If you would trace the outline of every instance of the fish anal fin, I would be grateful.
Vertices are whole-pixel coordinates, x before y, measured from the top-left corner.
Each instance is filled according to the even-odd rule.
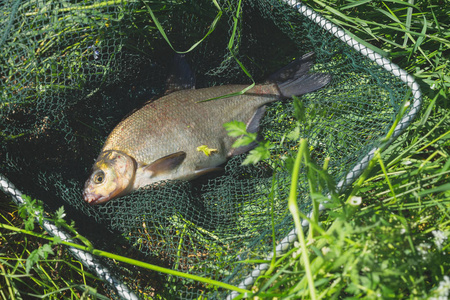
[[[224,168],[220,167],[209,167],[211,168],[206,168],[200,169],[195,171],[195,175],[198,176],[202,176],[204,175],[213,173],[224,172]]]
[[[260,130],[259,129],[260,122],[266,111],[265,106],[260,106],[255,112],[250,120],[247,124],[246,128],[247,132],[252,133],[256,133]]]
[[[186,153],[182,151],[181,151],[163,157],[156,160],[144,168],[144,171],[150,173],[151,178],[152,177],[162,173],[166,173],[172,171],[178,167],[179,167],[186,157]]]
[[[260,106],[255,112],[250,120],[247,124],[246,129],[248,133],[255,133],[259,132],[260,122],[266,111],[265,106]],[[257,140],[256,142],[253,142],[245,146],[243,146],[233,149],[228,153],[228,157],[229,157],[242,154],[247,152],[253,149],[258,145],[258,141],[262,140],[262,137],[258,135]]]

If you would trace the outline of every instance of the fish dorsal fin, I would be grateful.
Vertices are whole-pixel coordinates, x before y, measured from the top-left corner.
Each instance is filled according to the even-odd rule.
[[[163,157],[156,160],[144,168],[144,171],[150,173],[151,178],[152,177],[159,175],[157,174],[166,173],[172,171],[178,167],[179,167],[186,157],[186,153],[182,151],[181,151]]]
[[[180,54],[176,53],[173,60],[173,64],[171,68],[169,76],[166,82],[166,90],[165,94],[168,94],[178,90],[193,89],[195,88],[195,76],[190,67],[186,59],[185,54]]]

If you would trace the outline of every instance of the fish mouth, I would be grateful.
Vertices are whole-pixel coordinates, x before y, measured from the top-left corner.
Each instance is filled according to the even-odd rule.
[[[83,194],[84,198],[85,202],[86,202],[91,205],[94,205],[106,202],[107,201],[110,199],[108,196],[104,196],[92,193],[85,193]]]

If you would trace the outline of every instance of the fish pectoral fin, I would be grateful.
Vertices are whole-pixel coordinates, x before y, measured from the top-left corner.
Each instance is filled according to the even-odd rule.
[[[149,165],[144,168],[144,172],[148,172],[152,175],[150,176],[153,177],[159,174],[169,172],[175,169],[179,166],[180,166],[186,157],[186,153],[182,151],[181,151],[163,157],[156,160]]]
[[[224,168],[220,167],[212,167],[210,168],[205,168],[197,170],[195,170],[195,175],[198,176],[202,176],[206,174],[214,173],[219,172],[224,172]]]

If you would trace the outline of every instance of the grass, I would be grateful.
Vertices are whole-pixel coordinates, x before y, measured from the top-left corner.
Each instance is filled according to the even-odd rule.
[[[343,298],[356,299],[412,299],[421,298],[436,299],[450,295],[449,237],[450,233],[450,109],[448,101],[450,90],[449,58],[450,34],[446,1],[434,1],[430,6],[429,1],[368,1],[364,0],[332,1],[303,1],[320,12],[333,22],[342,26],[381,54],[398,64],[418,80],[424,95],[423,109],[410,127],[391,145],[373,160],[370,168],[353,188],[342,194],[335,194],[327,204],[329,210],[319,218],[320,226],[316,223],[317,215],[312,219],[313,229],[302,234],[301,226],[297,224],[300,242],[288,252],[275,258],[269,270],[258,279],[246,296],[255,299],[339,299]],[[97,278],[88,272],[57,243],[46,243],[42,238],[20,234],[10,230],[0,229],[0,293],[4,299],[20,299],[18,291],[22,291],[22,298],[29,297],[58,299],[63,298],[103,298],[110,295]],[[16,228],[25,228],[26,224],[15,207],[2,200],[0,210],[3,223]],[[307,147],[302,146],[297,162],[313,170],[323,169],[309,161]],[[319,192],[323,183],[315,181],[312,173],[310,185],[315,192],[311,194],[316,204],[323,203],[324,198]],[[32,253],[47,244],[47,255],[43,253],[36,255],[35,264],[27,271],[26,262]],[[291,212],[295,215],[299,212],[294,205],[290,205]],[[33,230],[42,233],[37,225]]]
[[[450,264],[447,258],[449,250],[449,218],[450,191],[448,186],[449,176],[448,142],[446,138],[450,114],[437,115],[427,123],[427,131],[428,135],[410,144],[405,152],[406,136],[420,134],[422,130],[413,126],[402,136],[403,140],[392,146],[383,156],[375,158],[373,169],[354,195],[344,205],[336,200],[323,220],[325,231],[320,231],[314,236],[307,236],[306,247],[299,245],[288,254],[279,258],[279,266],[277,270],[260,278],[253,288],[261,298],[278,297],[283,299],[316,298],[327,298],[401,299],[430,298],[449,293],[448,277]],[[309,269],[314,279],[315,293],[307,289],[312,285],[306,283],[304,274]],[[307,253],[311,266],[307,269],[300,254]],[[350,195],[340,195],[341,201]]]
[[[103,284],[98,278],[86,270],[82,264],[73,258],[63,245],[55,244],[44,248],[42,239],[2,228],[0,232],[0,291],[1,299],[63,299],[82,299],[88,297],[92,297],[100,299],[109,299]],[[6,202],[7,196],[2,193],[0,202],[1,224],[14,228],[22,229],[27,227],[26,222],[27,218],[21,218],[18,209],[10,202]],[[34,266],[29,269],[28,262],[33,253],[37,254],[39,249],[48,252],[36,258]],[[31,232],[42,233],[42,229],[37,225],[34,230],[29,228]]]
[[[434,6],[424,1],[314,1],[304,1],[333,21],[376,46],[375,50],[381,54],[388,57],[414,75],[419,82],[424,93],[424,109],[404,134],[381,155],[376,155],[365,177],[360,178],[360,185],[354,185],[354,190],[338,196],[338,200],[332,201],[330,209],[322,220],[324,230],[308,236],[305,242],[299,244],[287,254],[278,258],[277,267],[273,272],[260,277],[252,289],[256,298],[264,299],[274,297],[281,299],[338,299],[342,298],[387,299],[414,299],[419,298],[444,299],[450,295],[450,263],[448,257],[450,246],[448,239],[450,232],[450,130],[450,113],[448,102],[450,84],[449,77],[449,25],[442,20],[449,17],[443,1],[436,1]]]

